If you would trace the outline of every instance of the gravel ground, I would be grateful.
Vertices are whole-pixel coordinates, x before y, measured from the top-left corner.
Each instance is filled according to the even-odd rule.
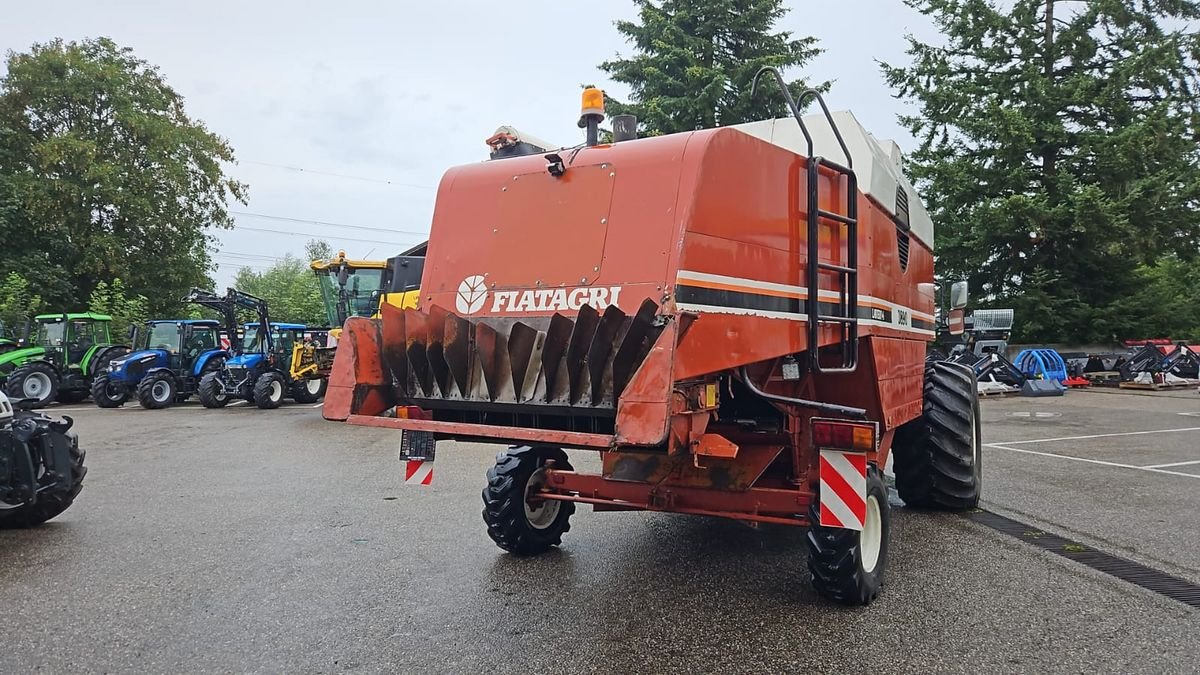
[[[64,515],[37,531],[0,531],[0,602],[13,626],[0,653],[0,672],[795,672],[1199,672],[1200,613],[955,516],[894,510],[891,558],[884,594],[868,608],[847,609],[826,604],[809,589],[801,530],[659,514],[578,512],[560,550],[536,559],[514,559],[495,548],[482,530],[479,490],[497,447],[442,444],[433,488],[403,487],[395,456],[398,432],[326,423],[309,406],[260,411],[238,407],[216,412],[187,406],[165,411],[79,409],[75,414],[91,467],[81,499]],[[987,499],[995,509],[1035,513],[1057,532],[1085,534],[1172,571],[1196,569],[1196,486],[1192,479],[989,449]],[[985,401],[986,443],[1069,435],[1006,414],[1031,409],[1027,401]],[[1044,405],[1086,430],[1097,426],[1066,409],[1101,396],[1070,396]],[[1190,542],[1178,543],[1163,530],[1191,526]],[[1099,404],[1099,419],[1115,429],[1125,423]],[[590,454],[572,455],[578,469],[598,465]]]

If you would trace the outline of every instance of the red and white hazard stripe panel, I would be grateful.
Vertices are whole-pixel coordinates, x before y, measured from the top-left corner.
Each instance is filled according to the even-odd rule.
[[[430,461],[416,460],[407,460],[405,463],[405,484],[412,485],[421,485],[428,486],[432,484],[434,463]]]
[[[820,455],[820,525],[862,531],[866,516],[866,488],[867,460],[865,454],[830,450],[821,450]]]

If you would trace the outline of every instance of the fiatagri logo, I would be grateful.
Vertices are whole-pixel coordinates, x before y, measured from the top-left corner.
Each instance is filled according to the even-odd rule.
[[[490,313],[523,313],[578,310],[584,305],[590,305],[601,311],[618,302],[621,287],[577,287],[516,291],[491,291]],[[472,275],[463,280],[459,286],[456,296],[456,307],[460,314],[469,315],[481,311],[488,302],[489,293],[484,275]]]

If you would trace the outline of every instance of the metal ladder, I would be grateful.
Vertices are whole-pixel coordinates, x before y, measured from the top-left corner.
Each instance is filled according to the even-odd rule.
[[[775,67],[764,67],[757,72],[753,81],[751,96],[755,94],[760,76],[768,72],[773,74],[807,143],[807,196],[806,203],[807,225],[806,301],[808,350],[810,358],[810,370],[815,373],[847,373],[856,371],[858,359],[858,251],[857,180],[851,155],[829,110],[819,92],[813,89],[802,91],[798,101],[794,100],[781,73]],[[813,141],[798,108],[810,97],[818,102],[846,159],[843,165],[815,155]],[[846,256],[845,265],[822,261],[820,257],[819,227],[823,220],[836,222],[845,228]],[[823,168],[845,178],[845,207],[843,213],[820,209],[819,179]],[[838,325],[840,365],[830,367],[821,365],[819,343],[821,327],[830,324]],[[819,282],[822,271],[836,273],[839,283],[838,300],[833,313],[822,313],[819,292]]]

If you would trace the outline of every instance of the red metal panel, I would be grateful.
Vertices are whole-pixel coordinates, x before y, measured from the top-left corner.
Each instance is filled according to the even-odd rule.
[[[535,443],[586,449],[609,449],[613,444],[613,437],[608,435],[551,430],[413,419],[390,418],[359,415],[350,415],[346,421],[356,425],[429,432],[465,440],[479,440],[488,442]]]
[[[742,492],[737,492],[608,480],[595,475],[549,469],[547,486],[552,492],[544,497],[576,502],[609,504],[650,510],[697,514],[739,519],[802,525],[806,523],[805,514],[815,495],[807,491],[767,488],[755,488]]]

